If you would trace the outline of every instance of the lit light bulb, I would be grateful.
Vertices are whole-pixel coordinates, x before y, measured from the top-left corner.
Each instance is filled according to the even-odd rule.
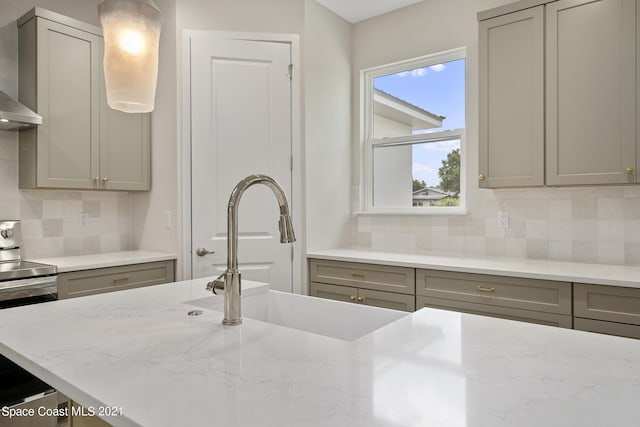
[[[161,13],[152,0],[103,0],[98,7],[104,40],[104,51],[103,66],[107,101],[110,108],[131,113],[142,113],[151,112],[154,107],[158,70],[159,41],[161,29]]]
[[[133,55],[139,54],[143,50],[145,46],[145,42],[143,36],[139,33],[135,31],[128,30],[124,30],[121,35],[119,39],[119,43],[122,50]]]

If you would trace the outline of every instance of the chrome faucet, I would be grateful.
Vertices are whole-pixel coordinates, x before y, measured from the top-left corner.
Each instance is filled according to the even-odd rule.
[[[222,322],[225,325],[237,325],[242,324],[240,299],[241,293],[241,275],[238,269],[237,255],[238,235],[238,206],[240,199],[245,191],[255,184],[264,184],[272,190],[279,204],[280,215],[279,226],[281,243],[290,243],[296,241],[287,200],[283,188],[272,178],[266,175],[256,174],[248,176],[239,182],[233,190],[228,203],[227,232],[227,270],[215,280],[207,284],[207,289],[215,293],[215,289],[224,288],[224,318]]]

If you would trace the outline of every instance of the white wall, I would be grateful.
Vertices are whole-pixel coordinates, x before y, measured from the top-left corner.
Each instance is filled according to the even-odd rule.
[[[257,0],[177,0],[176,20],[178,31],[185,29],[222,31],[296,33],[301,34],[304,29],[304,0],[271,0],[267,1]]]
[[[317,250],[351,245],[351,229],[349,224],[345,224],[345,215],[349,218],[350,199],[351,129],[350,115],[351,103],[351,25],[313,0],[306,0],[304,57],[305,61],[305,103],[306,133],[305,141],[306,157],[307,249]]]
[[[0,27],[4,26],[9,23],[13,24],[15,20],[33,7],[39,7],[74,18],[93,25],[99,26],[100,24],[97,12],[97,6],[101,0],[4,0],[0,0]]]
[[[462,46],[467,48],[466,98],[467,214],[460,216],[413,217],[410,223],[397,216],[359,217],[353,229],[354,245],[381,250],[398,250],[410,252],[445,252],[476,255],[488,255],[616,264],[638,264],[640,260],[640,187],[583,187],[495,190],[479,189],[477,184],[478,168],[478,65],[477,12],[508,3],[510,0],[452,0],[446,1],[426,0],[417,4],[355,25],[353,29],[353,98],[359,100],[359,70],[370,67]],[[352,114],[353,122],[354,157],[352,183],[359,186],[359,135],[360,125],[358,105],[355,101]],[[497,211],[510,212],[510,229],[497,229]]]
[[[152,171],[152,186],[150,192],[132,193],[132,232],[134,249],[151,250],[175,253],[179,255],[181,251],[181,214],[178,187],[180,182],[179,163],[178,126],[177,61],[176,4],[176,0],[154,0],[163,15],[163,24],[160,42],[159,70],[155,106],[152,116],[151,145]],[[183,261],[179,256],[176,268],[176,275],[178,279],[182,278]],[[171,226],[166,225],[167,216],[171,216]]]

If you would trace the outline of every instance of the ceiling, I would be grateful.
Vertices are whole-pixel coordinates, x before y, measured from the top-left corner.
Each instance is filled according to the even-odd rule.
[[[351,23],[355,23],[361,21],[422,1],[423,0],[316,0],[316,1]]]

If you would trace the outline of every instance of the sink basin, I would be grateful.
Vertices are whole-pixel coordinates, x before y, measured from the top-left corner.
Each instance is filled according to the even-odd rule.
[[[270,290],[265,292],[243,296],[241,305],[242,317],[347,341],[353,341],[379,328],[410,314],[401,311],[342,302]],[[188,302],[188,304],[223,312],[223,298],[213,296]]]

